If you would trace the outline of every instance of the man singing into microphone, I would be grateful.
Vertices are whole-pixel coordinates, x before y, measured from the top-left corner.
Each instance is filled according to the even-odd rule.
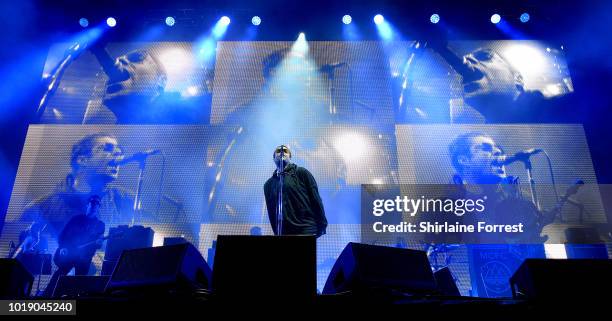
[[[449,146],[451,162],[457,172],[453,178],[453,183],[458,184],[463,192],[462,198],[471,199],[486,198],[486,210],[484,220],[488,223],[524,223],[524,235],[491,235],[484,233],[467,233],[463,235],[462,243],[467,245],[472,286],[482,297],[503,297],[511,295],[510,285],[500,286],[498,279],[491,280],[491,267],[501,265],[505,268],[495,276],[509,278],[525,258],[545,258],[545,253],[542,243],[546,240],[540,236],[542,224],[533,224],[533,218],[538,217],[540,213],[532,202],[521,195],[517,177],[507,175],[505,165],[507,157],[503,150],[490,135],[478,132],[468,132],[455,138]],[[461,218],[464,224],[474,224],[478,220],[475,216],[465,215]],[[490,244],[509,243],[502,246]]]
[[[74,217],[85,213],[92,195],[99,195],[99,207],[97,207],[97,216],[104,224],[106,228],[114,228],[120,225],[138,225],[163,224],[155,227],[167,228],[193,242],[197,242],[197,237],[193,231],[192,222],[188,220],[182,203],[174,200],[160,193],[156,210],[152,209],[151,203],[145,202],[140,203],[139,211],[134,212],[134,192],[123,189],[117,182],[121,167],[126,166],[137,166],[125,164],[131,160],[138,160],[158,152],[156,150],[131,154],[126,157],[115,136],[103,133],[93,133],[82,138],[72,146],[70,157],[71,170],[65,177],[64,181],[57,185],[53,191],[47,195],[30,202],[17,222],[35,222],[42,226],[46,226],[44,238],[51,240],[60,240],[60,232],[65,229],[66,224]],[[50,178],[45,176],[38,179],[43,183]],[[50,243],[49,250],[54,251],[54,244]],[[147,194],[143,194],[143,199],[147,201]],[[134,181],[133,177],[130,182]]]
[[[454,183],[465,184],[498,184],[508,178],[504,165],[500,163],[504,152],[491,137],[485,134],[476,132],[469,132],[459,136],[449,145],[449,150],[453,167],[457,170],[457,174],[453,178]]]
[[[27,206],[21,220],[41,222],[43,224],[48,224],[48,230],[52,237],[56,237],[70,219],[74,216],[83,213],[86,208],[91,195],[98,195],[100,199],[99,217],[107,223],[115,225],[120,223],[127,224],[132,217],[133,199],[129,194],[112,185],[119,175],[119,165],[115,163],[123,159],[123,153],[117,139],[113,136],[102,133],[97,133],[86,136],[73,145],[70,162],[71,170],[62,183],[58,184],[51,194],[36,200]]]
[[[542,105],[546,99],[540,90],[526,89],[523,75],[517,70],[497,51],[491,48],[479,48],[463,56],[458,55],[450,49],[447,42],[438,40],[428,42],[429,47],[436,51],[461,78],[463,86],[463,102],[467,105],[473,107],[485,117],[486,122],[502,122],[515,121],[521,117],[525,117],[529,108]],[[454,115],[456,122],[470,123],[476,121],[472,116],[459,114]]]
[[[277,167],[272,176],[266,182],[264,186],[264,191],[268,213],[271,225],[275,234],[279,236],[279,231],[277,231],[277,212],[279,184],[279,179],[283,179],[282,202],[282,235],[315,235],[318,237],[326,233],[327,222],[321,198],[320,198],[316,181],[310,172],[306,169],[291,163],[291,152],[287,146],[281,145],[276,148],[273,154],[273,159]]]
[[[209,123],[210,103],[211,96],[208,81],[212,77],[210,73],[205,75],[205,85],[197,88],[193,93],[183,94],[167,90],[168,72],[159,58],[151,50],[139,49],[128,52],[114,59],[106,50],[104,41],[100,41],[89,48],[108,77],[102,99],[101,104],[99,100],[90,100],[82,123],[154,124],[171,123]]]
[[[453,178],[453,183],[463,186],[468,197],[474,199],[486,197],[487,219],[492,223],[524,223],[526,232],[512,242],[540,243],[545,241],[546,237],[539,237],[544,225],[551,223],[554,218],[554,212],[541,212],[532,201],[525,198],[521,193],[518,177],[508,176],[504,165],[510,161],[522,160],[530,155],[526,152],[520,152],[512,156],[507,156],[499,145],[488,135],[477,132],[470,132],[457,136],[449,147],[451,161],[457,172]],[[465,220],[472,217],[464,217]]]

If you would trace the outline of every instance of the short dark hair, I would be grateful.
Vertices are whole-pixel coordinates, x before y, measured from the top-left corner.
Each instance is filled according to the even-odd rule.
[[[101,138],[109,137],[115,139],[117,139],[112,135],[104,133],[96,133],[84,137],[79,141],[72,146],[71,162],[71,166],[73,170],[77,170],[79,166],[77,161],[79,157],[84,156],[88,157],[92,155],[92,150],[94,146],[96,141]]]
[[[285,147],[287,150],[289,154],[289,157],[292,157],[292,153],[290,149],[287,145],[280,145],[276,147],[273,153],[273,159],[277,151],[280,151],[281,147]]]
[[[489,138],[490,136],[481,132],[468,132],[458,136],[453,140],[449,146],[449,152],[451,157],[451,161],[453,166],[459,173],[463,172],[463,168],[458,160],[461,155],[471,156],[471,140],[476,137],[484,136]]]

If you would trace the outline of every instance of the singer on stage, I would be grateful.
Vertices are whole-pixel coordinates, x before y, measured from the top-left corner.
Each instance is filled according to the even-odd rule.
[[[281,145],[276,148],[273,154],[273,159],[277,167],[272,176],[266,182],[264,186],[264,191],[269,218],[274,232],[277,236],[279,234],[277,228],[277,213],[279,185],[279,179],[283,178],[282,201],[282,210],[283,216],[282,231],[281,235],[315,235],[318,237],[326,233],[327,222],[323,205],[318,190],[317,184],[311,173],[306,169],[291,163],[291,151],[287,146]],[[279,175],[279,169],[283,173]]]

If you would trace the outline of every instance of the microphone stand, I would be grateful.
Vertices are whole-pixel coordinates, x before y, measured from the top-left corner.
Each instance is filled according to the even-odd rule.
[[[136,194],[134,199],[133,208],[132,218],[130,226],[134,226],[136,219],[137,213],[139,220],[141,216],[140,213],[141,209],[142,187],[144,179],[144,172],[146,164],[146,157],[139,160],[139,172],[137,181]]]
[[[64,57],[53,70],[51,73],[50,79],[47,83],[45,92],[39,103],[36,113],[35,117],[36,121],[39,121],[43,115],[49,102],[51,98],[56,92],[65,71],[76,58],[84,51],[87,46],[87,43],[76,43],[68,49]]]
[[[328,88],[329,100],[328,111],[331,116],[332,114],[332,119],[335,119],[337,114],[336,98],[335,75],[336,68],[345,65],[348,67],[347,63],[343,63],[339,65],[327,65],[321,68],[320,70],[327,75],[328,81]],[[352,79],[352,73],[349,66],[349,75]],[[349,85],[351,86],[350,90],[352,90],[352,83]],[[353,94],[351,91],[351,97]],[[351,109],[351,114],[353,114],[352,111]],[[352,106],[352,100],[351,103]]]
[[[533,179],[532,170],[532,165],[531,161],[528,157],[524,162],[525,168],[527,172],[527,176],[529,181],[531,195],[532,201],[536,206],[537,210],[541,212],[541,208],[538,197],[537,193],[535,180]]]
[[[336,107],[334,103],[335,91],[336,89],[334,84],[335,80],[335,69],[332,68],[327,74],[328,76],[328,82],[329,102],[329,112],[332,116],[336,114]]]
[[[283,197],[284,175],[284,164],[283,160],[284,156],[283,146],[281,146],[280,159],[280,163],[277,168],[277,174],[279,178],[278,183],[277,208],[276,215],[276,219],[277,235],[282,235],[283,219]]]

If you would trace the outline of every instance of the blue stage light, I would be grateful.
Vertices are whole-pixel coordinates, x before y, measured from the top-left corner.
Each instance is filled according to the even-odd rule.
[[[80,18],[79,21],[80,26],[84,28],[88,27],[89,23],[88,19],[86,18]]]
[[[385,19],[384,18],[381,14],[377,14],[376,16],[375,14],[373,21],[374,19],[374,23],[378,25],[384,22]]]
[[[115,27],[117,23],[116,19],[113,17],[108,17],[106,20],[107,25],[110,27]]]
[[[260,25],[262,20],[261,19],[259,16],[253,16],[251,20],[252,24],[256,26]]]
[[[230,23],[231,22],[229,17],[225,16],[223,16],[217,21],[212,30],[212,34],[215,39],[221,39],[226,32]]]
[[[435,13],[430,16],[430,22],[434,24],[437,24],[440,20],[440,16],[437,14]]]
[[[342,22],[347,25],[351,23],[352,22],[352,18],[351,16],[347,14],[342,17]]]
[[[302,57],[306,55],[309,49],[309,47],[304,33],[302,32],[301,32],[298,37],[296,41],[294,43],[292,47],[292,53]]]
[[[494,24],[496,24],[500,22],[501,20],[501,16],[498,14],[493,14],[490,19],[490,21]]]
[[[523,24],[524,23],[528,22],[530,19],[530,15],[527,13],[523,13],[522,15],[521,13],[520,20]]]
[[[166,25],[172,27],[170,26],[174,26],[176,22],[174,17],[170,16],[168,16],[167,18],[166,16],[165,23]]]

